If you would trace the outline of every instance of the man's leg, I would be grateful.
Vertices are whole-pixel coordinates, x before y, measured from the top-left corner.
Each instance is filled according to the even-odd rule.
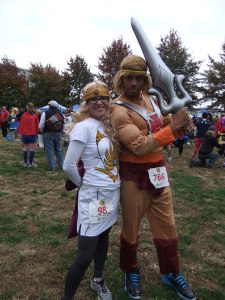
[[[155,196],[151,202],[147,215],[150,224],[152,229],[153,238],[157,251],[160,270],[162,277],[162,281],[167,285],[171,286],[176,292],[181,299],[186,299],[194,300],[195,296],[191,289],[188,285],[186,281],[183,277],[180,272],[178,253],[178,240],[175,223],[173,208],[172,197],[171,192],[169,187],[165,187],[163,192],[159,195]]]
[[[60,168],[63,168],[63,164],[64,160],[62,150],[61,144],[62,138],[62,133],[60,132],[58,133],[54,133],[54,149],[56,156],[58,164]]]
[[[172,273],[179,274],[179,262],[177,248],[178,240],[175,222],[173,208],[172,198],[171,191],[169,187],[165,187],[163,191],[160,195],[155,195],[151,201],[148,209],[147,216],[152,230],[153,238],[157,251],[159,263],[160,270],[162,274],[168,273]]]
[[[192,155],[194,157],[195,157],[197,153],[199,148],[203,141],[203,138],[197,138],[196,136],[195,141],[195,146],[194,151]]]
[[[6,137],[8,129],[7,130],[8,123],[7,122],[3,122],[2,125],[2,133],[3,137]]]
[[[183,148],[184,142],[183,140],[179,140],[178,145],[179,155],[181,156],[183,152]]]
[[[121,201],[123,222],[123,226],[121,234],[120,243],[120,267],[125,273],[125,288],[128,292],[128,296],[133,299],[141,299],[140,274],[140,270],[138,266],[137,255],[138,241],[138,233],[141,220],[145,213],[147,209],[148,204],[148,200],[145,194],[147,195],[147,190],[139,190],[136,186],[135,182],[131,181],[126,181],[122,179],[121,190],[122,196]]]
[[[198,157],[199,159],[199,167],[206,167],[206,157],[203,157],[199,155]]]
[[[44,135],[44,143],[47,157],[48,161],[48,168],[51,170],[55,170],[54,152],[54,141],[52,135],[53,134],[49,132],[45,132]]]
[[[209,158],[208,165],[208,167],[211,168],[212,168],[212,167],[218,159],[219,158],[219,154],[215,152],[212,152],[209,156],[210,160]]]

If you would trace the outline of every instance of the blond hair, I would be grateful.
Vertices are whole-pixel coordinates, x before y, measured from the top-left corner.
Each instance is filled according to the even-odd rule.
[[[14,107],[12,110],[12,116],[15,116],[18,112],[18,108]]]

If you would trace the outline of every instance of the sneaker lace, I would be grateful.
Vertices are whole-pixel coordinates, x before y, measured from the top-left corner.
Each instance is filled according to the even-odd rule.
[[[132,286],[137,287],[141,286],[140,285],[139,280],[139,274],[135,273],[130,273],[129,276],[130,274],[130,278],[132,282]]]
[[[105,282],[103,281],[98,283],[100,286],[101,290],[103,294],[107,294],[108,292],[108,290],[106,286],[105,287]]]
[[[178,284],[184,289],[186,289],[188,287],[187,284],[186,280],[185,280],[181,274],[180,272],[177,277],[175,279]]]

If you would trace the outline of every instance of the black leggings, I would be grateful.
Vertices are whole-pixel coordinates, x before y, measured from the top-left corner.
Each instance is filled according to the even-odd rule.
[[[8,130],[8,122],[2,122],[1,127],[2,125],[2,133],[3,137],[6,137]]]
[[[84,275],[86,270],[94,257],[94,277],[101,278],[103,271],[106,258],[107,257],[109,233],[111,229],[111,227],[99,235],[91,237],[81,236],[78,233],[78,252],[76,257],[67,274],[64,293],[65,298],[72,299]]]
[[[178,148],[179,154],[181,156],[183,152],[183,150],[184,140],[177,140],[172,143]]]

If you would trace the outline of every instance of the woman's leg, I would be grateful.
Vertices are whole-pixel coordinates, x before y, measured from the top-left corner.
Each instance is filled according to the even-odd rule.
[[[29,145],[28,144],[24,144],[23,147],[23,152],[24,164],[27,164],[28,153]]]
[[[32,165],[34,157],[34,155],[35,143],[30,143],[32,144],[28,144],[29,150],[29,164]]]
[[[94,265],[95,263],[94,272],[94,277],[97,278],[101,278],[102,276],[103,271],[107,255],[108,249],[108,245],[109,235],[111,228],[111,227],[99,235],[98,243],[97,246],[94,258]]]
[[[65,296],[72,299],[81,281],[82,280],[86,270],[90,264],[95,254],[98,243],[99,236],[94,237],[90,237],[82,236],[78,235],[78,252],[76,257],[67,274],[65,285],[64,296]]]

